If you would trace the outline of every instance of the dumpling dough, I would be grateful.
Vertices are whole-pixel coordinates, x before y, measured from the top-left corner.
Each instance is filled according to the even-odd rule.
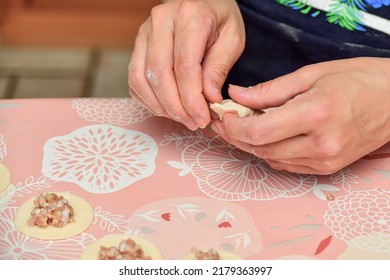
[[[222,261],[223,260],[240,260],[241,258],[234,254],[229,252],[223,251],[217,251]],[[190,254],[183,258],[183,260],[196,260],[196,257],[194,253],[190,253]]]
[[[109,235],[102,238],[88,245],[81,256],[81,260],[99,260],[99,251],[101,246],[107,247],[116,246],[123,240],[130,238],[137,244],[141,247],[143,251],[146,256],[150,256],[154,260],[163,260],[162,254],[158,247],[148,240],[140,237],[121,234],[112,234],[114,235]]]
[[[1,163],[0,164],[0,193],[6,190],[10,184],[11,182],[11,175],[9,170],[5,164]]]
[[[239,117],[244,117],[260,115],[260,114],[264,113],[263,111],[259,110],[254,110],[250,108],[244,106],[235,102],[231,99],[226,99],[218,103],[211,103],[210,108],[218,114],[220,120],[222,120],[224,114],[229,112],[230,113],[234,113]]]
[[[28,224],[29,217],[34,207],[33,202],[35,198],[34,197],[27,201],[19,208],[14,221],[16,227],[21,233],[34,238],[45,240],[56,240],[69,238],[77,235],[83,232],[92,224],[94,217],[94,213],[90,204],[82,198],[76,195],[68,193],[56,193],[57,195],[61,195],[68,200],[74,211],[74,222],[67,224],[63,227],[56,227],[50,226],[46,227],[30,226]]]

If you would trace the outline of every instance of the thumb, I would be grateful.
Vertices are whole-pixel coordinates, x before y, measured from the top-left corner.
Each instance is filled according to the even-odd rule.
[[[237,102],[245,106],[255,109],[261,109],[280,106],[301,93],[310,89],[315,80],[312,75],[305,75],[300,69],[294,72],[256,85],[251,87],[243,87],[235,85],[229,85],[228,92],[230,97]]]
[[[220,39],[214,43],[208,51],[205,56],[202,64],[203,80],[203,93],[206,99],[210,102],[220,102],[222,98],[221,90],[224,83],[225,82],[229,72],[236,61],[237,61],[243,50],[245,38],[240,42],[238,39],[237,42],[232,44],[232,39],[233,38],[229,37],[224,39]]]

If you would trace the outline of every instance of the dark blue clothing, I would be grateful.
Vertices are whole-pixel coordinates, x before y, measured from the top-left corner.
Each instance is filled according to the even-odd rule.
[[[377,57],[390,57],[390,35],[370,28],[359,23],[355,24],[355,30],[349,30],[337,24],[328,22],[329,13],[308,8],[310,12],[303,13],[302,8],[298,9],[291,4],[299,1],[255,0],[237,0],[244,19],[246,31],[246,46],[244,52],[231,71],[223,90],[225,98],[227,97],[226,85],[230,83],[245,86],[254,85],[294,71],[305,65],[331,60],[364,56]],[[366,0],[365,7],[366,12],[390,19],[390,9],[389,0]],[[376,2],[382,4],[380,9],[366,4],[370,2]],[[277,2],[289,2],[291,5],[283,5]]]

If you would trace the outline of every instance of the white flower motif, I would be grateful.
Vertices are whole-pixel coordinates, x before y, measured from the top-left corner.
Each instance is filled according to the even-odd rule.
[[[141,122],[154,115],[133,98],[78,98],[73,100],[72,108],[75,108],[80,117],[90,121],[101,123],[116,125],[127,125],[132,123]]]
[[[0,135],[0,162],[3,161],[7,153],[6,145],[4,141],[4,137],[1,133]]]
[[[183,150],[182,159],[185,164],[191,167],[192,174],[198,179],[198,184],[201,190],[207,195],[217,199],[233,201],[246,200],[270,200],[278,198],[295,197],[303,195],[309,192],[316,184],[317,180],[315,176],[305,176],[283,172],[275,171],[266,164],[264,160],[260,159],[253,155],[242,151],[224,142],[218,136],[211,140],[206,138],[194,144],[188,146]]]
[[[20,233],[14,226],[13,220],[18,208],[16,207],[9,207],[0,210],[0,260],[29,260],[66,259],[70,260],[75,259],[79,259],[86,245],[96,240],[92,235],[85,233],[75,237],[65,240],[51,241],[35,239],[31,238]]]
[[[91,193],[105,193],[118,191],[128,186],[137,181],[153,174],[156,168],[155,161],[157,154],[158,147],[154,140],[146,134],[136,131],[128,130],[118,127],[107,125],[94,125],[83,127],[75,131],[68,135],[51,138],[46,143],[44,147],[44,154],[42,172],[48,177],[55,180],[70,182],[77,184],[82,188]]]
[[[344,196],[339,197],[330,203],[328,209],[324,215],[325,224],[331,229],[336,237],[347,242],[349,246],[377,252],[384,250],[390,254],[390,238],[378,238],[385,233],[390,232],[390,191],[380,190],[371,190],[353,191]]]

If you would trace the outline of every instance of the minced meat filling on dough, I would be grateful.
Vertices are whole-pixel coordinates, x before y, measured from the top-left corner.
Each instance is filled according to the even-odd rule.
[[[191,252],[194,254],[196,260],[220,260],[221,258],[217,250],[211,249],[207,251],[203,251],[193,248]]]
[[[28,221],[28,225],[31,226],[46,227],[50,225],[57,227],[62,227],[69,223],[74,221],[74,212],[73,208],[69,204],[68,200],[63,197],[58,195],[54,193],[47,193],[45,194],[41,194],[35,198],[33,202],[34,208]]]
[[[137,244],[130,238],[120,241],[118,248],[114,246],[108,247],[101,246],[99,252],[99,260],[151,260],[151,256],[145,256],[145,255],[141,247]]]

